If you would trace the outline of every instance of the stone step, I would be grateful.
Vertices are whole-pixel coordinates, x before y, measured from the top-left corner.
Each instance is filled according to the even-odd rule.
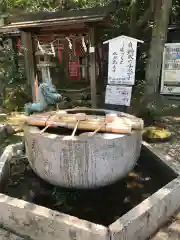
[[[23,238],[7,230],[0,228],[0,240],[24,240],[27,238]]]
[[[155,235],[155,236],[152,237],[151,240],[180,240],[180,212],[172,219],[171,223],[170,223],[164,227],[159,230]]]

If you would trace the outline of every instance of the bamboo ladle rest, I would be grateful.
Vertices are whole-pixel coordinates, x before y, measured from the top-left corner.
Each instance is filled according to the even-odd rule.
[[[90,137],[93,137],[96,133],[100,131],[102,127],[104,127],[107,123],[111,123],[115,122],[118,118],[116,114],[107,114],[105,118],[105,120],[95,131],[90,133],[84,133],[79,135],[82,136],[86,136],[86,135]]]
[[[50,128],[50,126],[54,128],[59,127],[61,127],[74,130],[73,131],[72,136],[75,136],[77,129],[85,131],[91,131],[90,135],[94,134],[101,130],[101,132],[114,133],[124,134],[128,134],[132,132],[132,130],[142,130],[142,128],[141,119],[137,119],[137,125],[136,122],[129,119],[122,118],[113,114],[108,114],[104,117],[100,116],[96,116],[95,118],[91,117],[91,115],[87,115],[83,113],[77,113],[76,115],[74,114],[70,116],[67,112],[63,111],[59,111],[57,112],[52,114],[48,116],[38,115],[31,116],[27,118],[26,117],[25,123],[29,125],[34,126],[44,127],[42,131],[41,129],[41,134],[46,131],[49,126]],[[93,130],[94,133],[92,133]]]

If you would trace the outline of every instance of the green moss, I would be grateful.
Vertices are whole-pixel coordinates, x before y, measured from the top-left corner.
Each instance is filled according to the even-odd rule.
[[[167,138],[171,136],[171,133],[166,129],[153,126],[145,128],[144,135],[143,133],[144,137],[150,138],[154,138],[163,139]]]

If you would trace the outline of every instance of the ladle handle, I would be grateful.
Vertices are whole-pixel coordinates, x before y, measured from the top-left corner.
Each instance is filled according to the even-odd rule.
[[[40,131],[40,134],[43,134],[50,126],[50,124],[48,125]]]
[[[98,131],[100,131],[101,128],[105,125],[106,125],[107,121],[106,121],[96,129],[90,136],[91,137],[95,135]]]
[[[78,127],[80,120],[78,120],[75,126],[71,136],[74,137]]]
[[[49,124],[43,128],[40,132],[40,135],[44,133],[51,125],[52,124]],[[57,115],[57,113],[53,114],[51,117],[50,115],[50,119],[52,117],[51,121],[52,120],[54,120]]]

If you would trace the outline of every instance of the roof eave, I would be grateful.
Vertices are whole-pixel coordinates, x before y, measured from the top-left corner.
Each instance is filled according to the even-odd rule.
[[[45,27],[56,25],[62,26],[63,25],[65,26],[74,24],[83,23],[90,23],[97,22],[101,22],[106,18],[103,16],[94,16],[90,18],[88,17],[73,18],[64,19],[60,18],[62,19],[44,20],[38,21],[20,22],[12,23],[4,26],[0,28],[0,33],[1,31],[1,29],[6,29],[10,28],[12,29],[16,28],[18,29],[27,28],[42,27],[47,26]]]

